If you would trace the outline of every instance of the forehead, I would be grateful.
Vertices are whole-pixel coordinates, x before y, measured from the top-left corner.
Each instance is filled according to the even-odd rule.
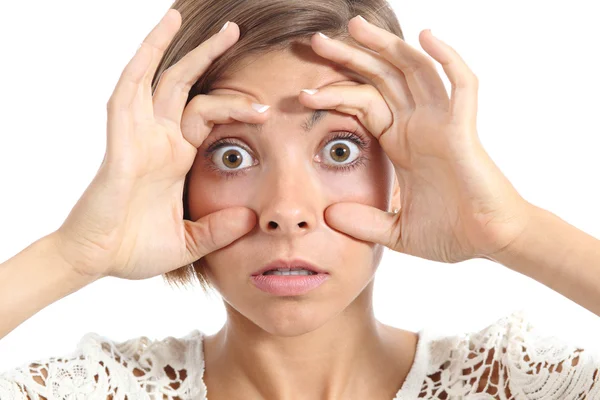
[[[315,88],[338,83],[346,85],[368,83],[368,80],[357,73],[315,53],[309,42],[294,42],[290,47],[280,51],[274,51],[255,56],[250,56],[242,62],[240,67],[216,81],[212,86],[212,91],[227,89],[249,95],[259,102],[272,105],[291,96],[296,98],[302,89],[309,88]]]

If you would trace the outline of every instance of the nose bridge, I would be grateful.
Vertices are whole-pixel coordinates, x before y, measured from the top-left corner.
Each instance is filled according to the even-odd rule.
[[[259,223],[262,230],[267,233],[277,235],[302,235],[314,229],[318,221],[318,215],[320,207],[320,199],[317,195],[318,191],[316,187],[318,178],[314,173],[312,166],[312,160],[308,158],[307,153],[298,151],[298,146],[293,145],[288,142],[288,146],[282,144],[277,152],[271,153],[267,167],[263,170],[264,176],[261,180],[260,195]]]

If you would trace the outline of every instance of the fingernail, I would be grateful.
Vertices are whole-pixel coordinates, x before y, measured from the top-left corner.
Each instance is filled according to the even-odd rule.
[[[257,103],[252,103],[252,105],[253,109],[260,113],[264,113],[266,111],[270,108],[270,106]]]
[[[229,21],[227,21],[224,25],[219,32],[219,33],[222,32],[227,29],[228,25],[229,25]]]
[[[359,18],[365,22],[368,22],[360,15],[358,15]]]
[[[326,39],[330,39],[329,37],[320,32],[318,32],[320,36]]]
[[[310,95],[313,95],[319,91],[316,89],[303,89],[302,91]]]

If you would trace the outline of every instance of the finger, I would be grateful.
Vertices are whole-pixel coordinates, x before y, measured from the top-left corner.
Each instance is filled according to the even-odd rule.
[[[149,118],[153,115],[152,92],[152,81],[159,64],[163,57],[166,50],[181,26],[182,22],[181,14],[177,10],[173,9],[172,14],[177,17],[169,19],[162,24],[161,28],[155,32],[151,32],[141,45],[148,47],[152,55],[151,63],[143,79],[143,84],[137,89],[141,92],[140,101],[140,110],[143,110],[143,116]]]
[[[135,101],[137,107],[142,106],[143,100],[141,96],[143,93],[142,84],[147,84],[156,70],[156,53],[164,50],[179,28],[181,17],[177,10],[169,9],[158,24],[154,28],[143,41],[133,58],[124,69],[108,103],[109,109],[115,112],[124,112],[129,113]],[[146,109],[138,108],[135,115],[138,119],[147,108]]]
[[[357,203],[344,202],[332,204],[325,211],[325,219],[328,225],[341,232],[363,241],[381,244],[394,250],[399,251],[398,246],[400,235],[400,217],[401,213],[386,212],[374,207]],[[352,219],[347,217],[352,215]]]
[[[450,46],[444,42],[433,36],[430,30],[424,30],[419,36],[422,47],[437,61],[441,64],[452,85],[452,89],[450,103],[450,111],[453,123],[460,124],[467,122],[472,123],[476,121],[478,100],[478,91],[479,83],[477,77],[464,61],[460,55]]]
[[[229,22],[228,28],[216,34],[185,55],[182,59],[165,71],[161,76],[154,95],[154,116],[157,121],[164,120],[179,126],[182,117],[182,113],[186,105],[191,87],[195,84],[213,62],[238,40],[240,32],[237,24]]]
[[[375,51],[384,58],[402,71],[417,106],[426,106],[437,105],[448,111],[449,98],[442,80],[438,73],[432,60],[423,53],[414,48],[396,35],[364,20],[359,17],[355,17],[350,22],[348,28],[351,35],[360,43]]]
[[[182,113],[181,130],[184,138],[191,144],[198,149],[212,130],[215,124],[225,124],[237,121],[257,124],[258,123],[264,123],[268,118],[267,110],[261,109],[262,113],[253,108],[251,100],[247,96],[239,95],[214,94],[210,95],[195,95]]]
[[[311,44],[314,51],[318,54],[350,69],[369,79],[377,88],[394,106],[394,111],[401,115],[407,113],[414,108],[414,102],[412,95],[402,72],[392,64],[369,49],[358,46],[333,39],[326,39],[317,34],[311,38]]]
[[[389,107],[382,96],[375,87],[369,84],[363,84],[359,85],[331,85],[322,87],[315,93],[311,95],[304,91],[300,92],[299,99],[303,105],[315,109],[329,109],[356,116],[361,123],[372,135],[378,139],[391,125],[393,121],[392,115]]]
[[[373,86],[369,84],[361,85],[329,85],[321,88],[313,95],[301,91],[299,97],[301,104],[314,109],[333,109],[340,112],[356,116],[360,122],[378,141],[392,162],[398,165],[405,165],[409,162],[407,150],[411,148],[406,144],[404,135],[384,135],[394,125],[394,117],[390,107],[379,91]]]
[[[243,207],[230,207],[207,215],[196,221],[184,220],[185,232],[185,240],[187,248],[187,259],[183,264],[189,264],[199,259],[212,252],[228,245],[244,235],[251,231],[256,224],[257,220],[256,214],[250,209]]]

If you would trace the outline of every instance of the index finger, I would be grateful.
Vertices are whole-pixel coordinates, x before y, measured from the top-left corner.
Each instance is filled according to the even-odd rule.
[[[166,120],[180,126],[182,115],[188,99],[190,89],[213,62],[238,40],[240,32],[236,23],[228,22],[224,28],[186,54],[176,63],[167,69],[161,76],[154,94],[154,115],[157,120],[161,119]]]
[[[136,53],[124,69],[109,100],[109,106],[113,106],[122,110],[128,110],[138,95],[138,89],[142,83],[148,87],[148,96],[150,93],[150,84],[162,55],[175,34],[179,29],[181,22],[181,16],[177,10],[170,8],[160,21],[146,37],[138,49]],[[147,54],[147,50],[151,50],[151,54]]]

